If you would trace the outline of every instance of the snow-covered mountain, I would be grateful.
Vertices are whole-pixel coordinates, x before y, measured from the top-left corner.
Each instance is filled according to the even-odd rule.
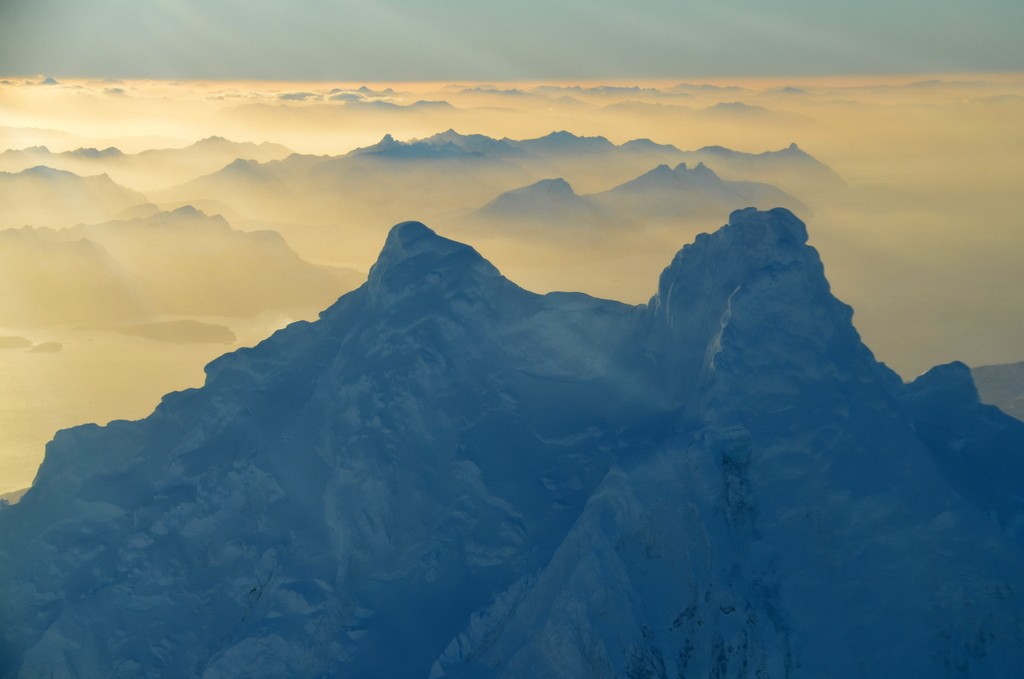
[[[833,297],[803,224],[786,210],[746,210],[677,253],[649,304],[635,307],[570,293],[532,294],[511,283],[473,250],[412,221],[394,227],[366,284],[341,298],[314,323],[295,323],[256,346],[211,362],[204,388],[168,395],[150,418],[63,430],[52,443],[33,487],[16,506],[0,505],[0,677],[73,676],[676,677],[1013,676],[1024,663],[1024,561],[1011,479],[963,488],[949,475],[948,460],[969,468],[974,449],[1005,468],[1019,466],[1024,440],[1013,419],[978,405],[966,369],[950,365],[908,386],[872,357],[851,323],[852,310]]]
[[[386,134],[380,142],[371,146],[358,148],[346,155],[350,157],[360,156],[383,157],[395,159],[446,159],[455,157],[478,158],[487,154],[447,140],[441,135],[437,135],[426,140],[415,140],[408,142],[397,141],[391,134]]]
[[[536,179],[544,177],[561,177],[589,192],[604,190],[633,178],[661,163],[678,163],[683,153],[671,145],[657,144],[645,139],[634,140],[618,145],[602,136],[579,136],[564,130],[552,132],[539,138],[516,140],[506,138],[498,140],[481,135],[465,135],[449,130],[415,143],[434,146],[445,145],[456,146],[468,152],[478,153],[516,163]]]
[[[1019,419],[1024,421],[1024,361],[1014,363],[979,366],[972,369],[972,376],[977,385],[981,398],[986,402],[997,406],[1005,412]]]

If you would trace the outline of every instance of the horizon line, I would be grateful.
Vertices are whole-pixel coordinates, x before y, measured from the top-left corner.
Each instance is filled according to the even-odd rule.
[[[629,77],[622,76],[574,78],[493,78],[406,79],[280,78],[171,77],[91,75],[63,75],[45,72],[26,74],[0,74],[0,80],[20,80],[27,84],[34,79],[43,80],[51,78],[62,84],[66,82],[144,82],[166,84],[206,83],[227,84],[279,84],[344,85],[367,86],[374,85],[427,87],[492,84],[528,86],[669,86],[685,84],[704,85],[732,85],[777,83],[781,81],[810,84],[879,85],[906,85],[935,81],[953,85],[966,82],[960,78],[982,78],[994,80],[993,84],[1011,84],[1018,79],[1024,85],[1024,70],[985,70],[981,71],[919,71],[864,73],[752,75]]]

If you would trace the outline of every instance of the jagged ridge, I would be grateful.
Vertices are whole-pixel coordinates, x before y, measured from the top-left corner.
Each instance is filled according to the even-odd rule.
[[[0,623],[7,676],[157,676],[171,666],[196,676],[544,676],[863,676],[869,673],[905,676],[1007,675],[1022,663],[1022,553],[984,511],[1006,489],[986,486],[975,497],[955,494],[935,458],[945,438],[931,440],[920,431],[932,406],[874,360],[851,325],[851,310],[832,296],[803,224],[785,210],[734,212],[727,226],[683,249],[666,270],[651,304],[638,308],[564,292],[538,296],[516,287],[473,250],[409,221],[394,228],[366,284],[325,311],[318,322],[292,325],[255,347],[211,362],[205,388],[169,395],[149,419],[67,429],[52,442],[35,484],[18,505],[0,507]],[[984,425],[1006,432],[1008,447],[990,451],[1002,460],[1020,453],[1016,432],[987,410]],[[967,437],[979,420],[968,402],[958,433]]]

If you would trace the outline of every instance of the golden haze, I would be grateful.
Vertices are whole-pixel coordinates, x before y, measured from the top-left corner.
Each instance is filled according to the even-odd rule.
[[[513,281],[534,290],[571,289],[642,304],[654,293],[658,274],[679,247],[726,220],[728,212],[603,225],[599,230],[584,222],[511,227],[479,211],[501,193],[550,177],[534,170],[403,167],[365,178],[358,192],[274,188],[281,179],[263,171],[293,153],[337,156],[378,142],[386,134],[405,141],[446,131],[528,140],[562,129],[581,136],[604,136],[617,145],[640,137],[688,151],[714,144],[749,153],[783,149],[794,143],[840,175],[847,187],[828,191],[795,183],[780,188],[797,199],[836,295],[856,309],[855,324],[878,357],[909,378],[938,363],[961,359],[972,366],[1024,359],[1024,234],[1019,203],[1024,171],[1024,74],[1009,74],[751,80],[725,82],[457,83],[190,82],[8,79],[0,83],[0,151],[45,145],[49,164],[87,179],[87,185],[45,171],[11,180],[43,156],[5,153],[0,159],[5,181],[0,239],[0,281],[8,292],[0,305],[0,409],[0,493],[27,486],[55,429],[84,422],[143,417],[168,390],[200,385],[203,363],[234,347],[253,343],[287,321],[310,317],[366,274],[392,222],[412,218],[477,247]],[[636,163],[559,162],[551,166],[580,196],[600,194],[653,168]],[[235,175],[216,174],[240,158],[253,161],[233,166]],[[131,158],[101,157],[109,146]],[[84,147],[97,154],[64,154]]]

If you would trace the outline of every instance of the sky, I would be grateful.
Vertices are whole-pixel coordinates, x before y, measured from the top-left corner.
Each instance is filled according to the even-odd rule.
[[[1019,0],[864,0],[855,3],[826,0],[724,0],[715,2],[672,0],[517,0],[141,0],[0,0],[0,70],[6,75],[182,79],[340,80],[353,81],[578,79],[934,73],[1024,70],[1020,36],[1024,31],[1024,3]]]

